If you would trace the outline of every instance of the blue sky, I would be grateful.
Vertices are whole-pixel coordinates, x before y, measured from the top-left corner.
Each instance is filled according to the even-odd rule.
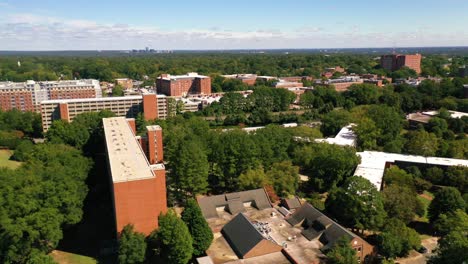
[[[386,47],[399,46],[468,46],[468,0],[386,0],[353,0],[286,0],[278,1],[255,0],[219,1],[211,0],[185,1],[177,0],[165,1],[153,0],[139,1],[77,0],[73,1],[31,0],[0,0],[0,50],[127,49],[149,47],[157,49],[222,49],[313,48]]]

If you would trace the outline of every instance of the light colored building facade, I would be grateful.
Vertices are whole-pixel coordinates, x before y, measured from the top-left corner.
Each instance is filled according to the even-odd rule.
[[[43,101],[40,106],[40,110],[41,114],[43,131],[48,131],[53,121],[61,119],[72,122],[77,115],[88,112],[98,112],[102,110],[107,110],[112,112],[117,116],[131,118],[135,118],[141,112],[146,120],[150,120],[167,118],[176,114],[177,106],[177,101],[184,100],[188,103],[184,103],[181,112],[191,112],[198,111],[200,103],[189,101],[187,99],[175,97],[170,97],[163,95],[158,95],[149,93],[141,95],[118,97],[88,98],[80,99],[58,100],[51,100]]]
[[[23,82],[0,82],[0,109],[4,111],[15,109],[22,111],[39,111],[41,102],[48,100],[66,99],[89,98],[101,98],[103,94],[98,80],[89,80],[50,81],[42,82],[29,81]]]

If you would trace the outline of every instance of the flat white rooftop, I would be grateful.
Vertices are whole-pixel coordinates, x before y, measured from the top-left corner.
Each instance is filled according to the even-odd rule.
[[[315,142],[319,142],[320,143],[325,142],[330,144],[334,144],[342,146],[352,146],[354,147],[356,143],[356,136],[352,128],[355,124],[350,124],[350,125],[343,127],[334,138],[316,139],[315,138]]]
[[[147,179],[154,178],[155,176],[151,166],[148,161],[125,117],[116,117],[112,118],[104,118],[103,121],[106,143],[111,176],[114,183]],[[158,166],[163,166],[162,164]]]
[[[412,163],[429,164],[443,166],[464,166],[468,167],[468,160],[444,158],[438,157],[428,157],[381,152],[371,151],[357,152],[357,154],[361,159],[361,163],[357,167],[354,173],[355,176],[361,176],[367,179],[376,186],[379,191],[381,189],[386,163],[393,163],[397,161],[400,161]]]
[[[167,74],[167,76],[165,77],[158,77],[158,79],[169,80],[185,79],[190,78],[208,78],[208,76],[200,75],[198,73],[194,72],[191,72],[184,75],[173,75]]]
[[[468,113],[461,112],[455,111],[450,111],[452,110],[448,111],[451,115],[451,118],[461,118],[465,116],[468,116]],[[421,112],[425,115],[432,116],[434,116],[438,115],[438,111],[425,111],[427,112]]]

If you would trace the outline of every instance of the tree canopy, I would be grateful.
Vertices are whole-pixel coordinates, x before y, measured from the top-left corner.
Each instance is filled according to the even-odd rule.
[[[340,222],[349,227],[359,229],[376,230],[383,225],[386,215],[380,192],[375,187],[371,182],[364,178],[359,176],[355,176],[349,178],[341,188],[336,188],[331,191],[326,201],[326,210],[336,217]]]
[[[204,254],[211,244],[213,240],[213,234],[200,209],[197,203],[194,199],[189,199],[187,202],[183,212],[181,218],[187,226],[193,240],[193,254],[196,256],[200,256]]]

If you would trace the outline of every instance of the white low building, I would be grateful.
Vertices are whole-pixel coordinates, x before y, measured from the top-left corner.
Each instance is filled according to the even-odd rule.
[[[315,142],[321,143],[324,142],[331,144],[333,144],[343,146],[350,146],[355,147],[356,145],[356,135],[352,129],[352,127],[356,125],[355,124],[351,124],[347,126],[342,128],[334,138],[316,139],[315,138]]]
[[[382,188],[383,178],[385,170],[389,165],[399,161],[403,162],[419,164],[428,164],[438,166],[463,166],[468,167],[468,160],[444,158],[438,157],[428,157],[420,156],[389,153],[373,151],[365,151],[356,153],[361,159],[361,161],[354,172],[354,176],[361,176],[369,180],[379,191]]]

